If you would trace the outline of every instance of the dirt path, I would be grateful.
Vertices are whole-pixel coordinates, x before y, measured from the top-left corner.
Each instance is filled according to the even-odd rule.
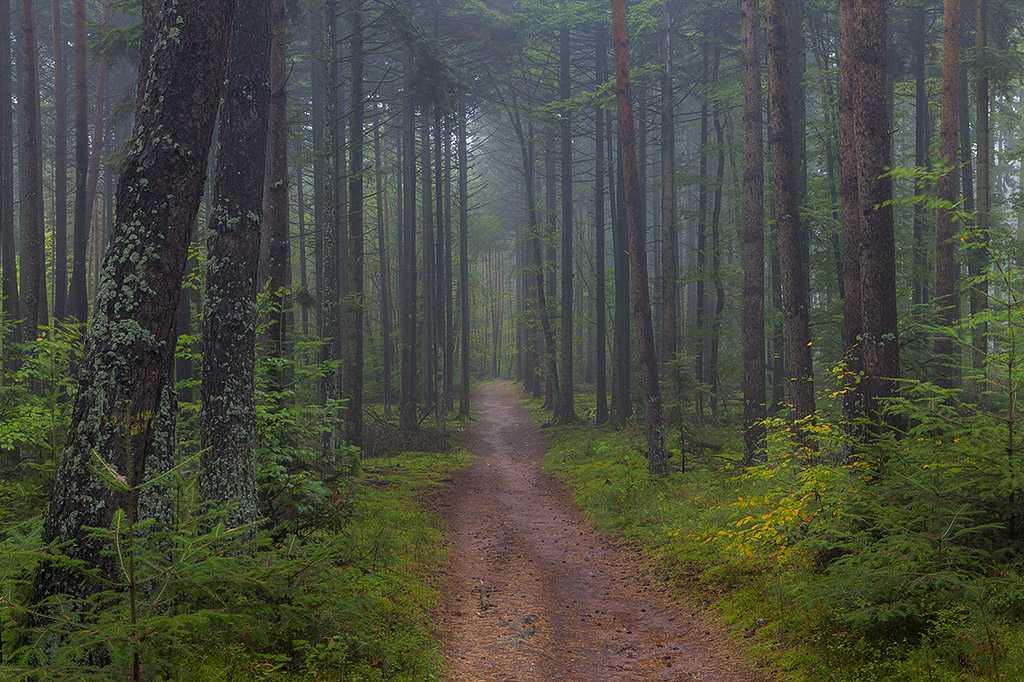
[[[521,394],[511,385],[498,383],[483,387],[476,394],[478,422],[469,435],[468,446],[478,459],[438,499],[451,530],[450,559],[445,602],[440,617],[450,682],[519,682],[684,681],[751,682],[762,680],[741,660],[722,631],[685,605],[671,602],[653,586],[637,553],[599,534],[584,521],[560,485],[540,472],[539,464],[546,442],[517,401]]]

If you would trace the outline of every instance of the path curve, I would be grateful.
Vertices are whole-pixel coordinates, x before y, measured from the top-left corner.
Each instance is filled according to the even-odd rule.
[[[438,617],[450,682],[596,682],[659,681],[756,682],[762,680],[739,656],[723,631],[694,609],[669,601],[653,583],[638,554],[592,529],[581,516],[562,487],[539,469],[546,442],[518,401],[522,396],[511,383],[494,383],[475,391],[477,422],[468,434],[467,445],[477,459],[437,499],[450,530],[448,577],[443,587],[445,599]]]

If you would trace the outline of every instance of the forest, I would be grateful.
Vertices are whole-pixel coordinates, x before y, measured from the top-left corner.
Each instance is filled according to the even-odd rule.
[[[0,0],[0,678],[15,680],[293,680],[678,679],[705,669],[732,680],[1024,680],[1024,81],[1024,6],[1011,0],[57,0]],[[569,544],[581,509],[591,545],[617,545],[576,565],[571,591],[520,603],[514,578],[574,557],[544,554]],[[600,625],[597,568],[636,564],[665,597],[621,592],[632,626]],[[715,641],[688,658],[660,654],[695,647],[666,608]],[[559,643],[569,617],[591,622],[586,645]],[[536,563],[513,569],[500,544],[535,546]],[[487,637],[509,666],[475,662]],[[615,640],[613,661],[573,654]],[[613,675],[627,649],[640,667]]]

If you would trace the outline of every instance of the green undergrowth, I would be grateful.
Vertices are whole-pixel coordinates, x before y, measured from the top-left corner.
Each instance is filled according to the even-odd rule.
[[[785,424],[772,423],[769,462],[744,472],[736,467],[741,455],[728,446],[739,441],[734,434],[712,454],[688,454],[685,473],[680,471],[683,453],[673,451],[671,475],[661,481],[648,479],[641,429],[614,430],[585,423],[553,426],[537,401],[526,401],[552,441],[543,466],[566,483],[578,505],[598,528],[639,545],[660,564],[665,581],[689,601],[706,601],[733,630],[738,645],[756,665],[781,680],[854,682],[979,681],[1024,679],[1024,584],[1018,550],[1006,543],[1006,524],[988,521],[998,489],[986,486],[978,456],[972,459],[962,450],[942,450],[956,465],[937,465],[932,441],[914,438],[892,444],[887,462],[869,473],[864,466],[842,466],[823,457],[810,458],[790,441]],[[840,438],[823,423],[816,440],[826,452]],[[983,449],[974,423],[975,454]]]
[[[292,484],[306,487],[306,520],[300,525],[292,515],[272,528],[261,529],[255,542],[241,547],[217,520],[220,515],[193,504],[194,482],[184,478],[176,483],[189,508],[180,510],[179,527],[169,533],[150,532],[147,539],[129,543],[122,526],[97,532],[122,554],[133,551],[138,600],[133,616],[124,586],[113,586],[82,621],[69,620],[61,603],[48,610],[29,609],[31,575],[41,559],[52,555],[38,544],[42,499],[26,480],[0,482],[0,519],[10,519],[9,506],[32,503],[35,516],[4,524],[0,544],[0,617],[4,631],[0,678],[36,680],[43,670],[47,679],[88,680],[282,680],[439,681],[441,660],[429,613],[437,605],[436,576],[443,559],[443,522],[423,506],[424,497],[470,460],[465,450],[410,453],[363,460],[359,475],[311,484],[312,473],[291,470]],[[108,660],[92,665],[89,652],[105,651]],[[131,669],[137,657],[142,673],[136,677]],[[147,535],[145,523],[139,525],[139,535]]]

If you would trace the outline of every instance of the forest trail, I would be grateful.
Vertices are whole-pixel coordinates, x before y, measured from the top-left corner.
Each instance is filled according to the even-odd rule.
[[[448,570],[440,621],[449,682],[610,682],[670,680],[674,681],[751,682],[763,680],[741,658],[726,633],[693,607],[669,600],[637,553],[594,530],[582,517],[562,486],[539,470],[546,440],[517,401],[522,396],[512,384],[494,383],[474,391],[477,422],[468,434],[467,445],[476,457],[475,463],[461,473],[437,499],[450,530]]]

